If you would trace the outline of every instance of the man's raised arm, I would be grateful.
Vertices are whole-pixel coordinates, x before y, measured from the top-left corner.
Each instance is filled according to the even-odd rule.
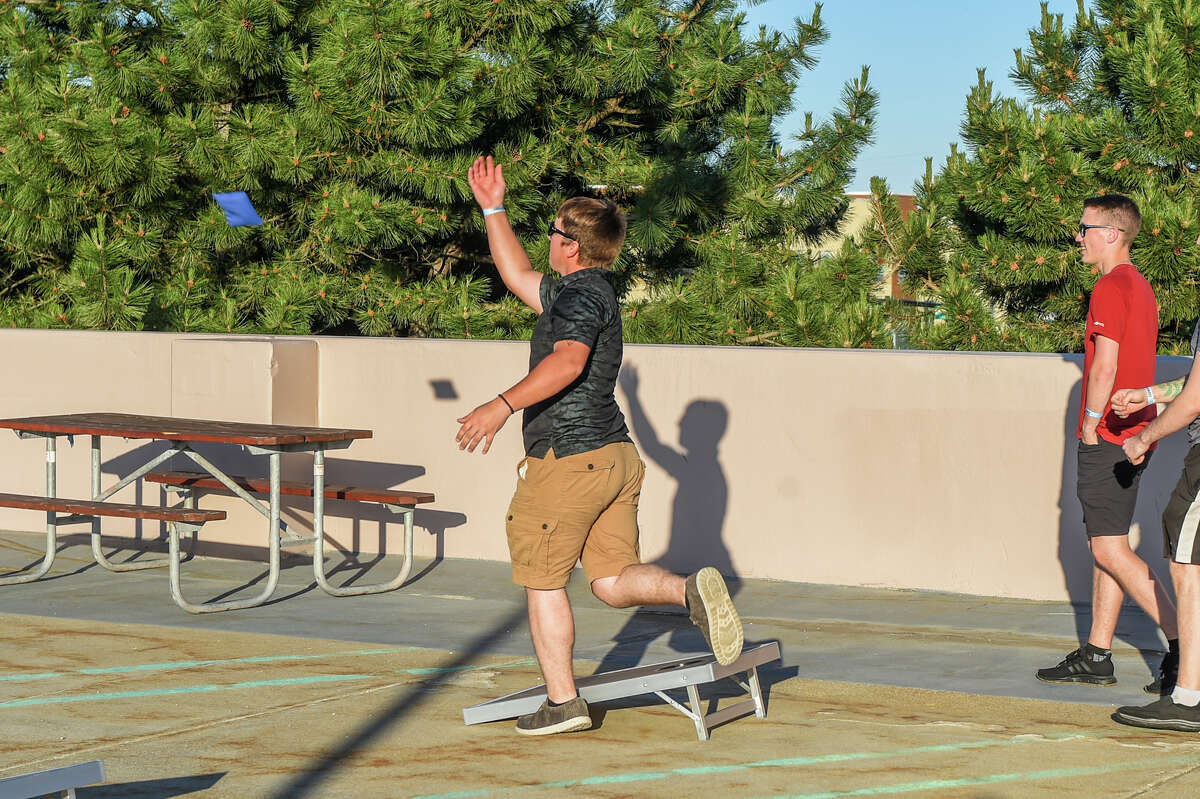
[[[491,155],[485,158],[480,156],[468,170],[468,181],[473,193],[483,212],[490,251],[503,282],[512,293],[537,313],[541,314],[540,286],[543,275],[533,269],[529,258],[511,226],[503,204],[506,186],[501,165],[495,164]]]

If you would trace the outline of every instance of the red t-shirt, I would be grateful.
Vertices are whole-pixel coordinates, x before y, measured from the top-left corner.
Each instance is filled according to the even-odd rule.
[[[1098,280],[1091,295],[1085,332],[1085,355],[1081,405],[1076,434],[1081,435],[1089,376],[1095,353],[1095,336],[1101,335],[1119,344],[1117,369],[1112,391],[1153,385],[1155,381],[1158,308],[1152,288],[1132,264],[1120,264]],[[1119,445],[1143,429],[1157,414],[1156,406],[1151,405],[1123,419],[1112,413],[1110,403],[1106,400],[1098,427],[1099,438]]]

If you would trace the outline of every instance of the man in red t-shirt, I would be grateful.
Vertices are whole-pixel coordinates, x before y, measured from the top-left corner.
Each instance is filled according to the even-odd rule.
[[[1148,565],[1130,548],[1128,540],[1140,478],[1149,458],[1135,466],[1124,457],[1123,442],[1140,432],[1157,414],[1153,404],[1122,419],[1112,412],[1109,400],[1115,390],[1154,384],[1158,324],[1156,299],[1149,284],[1131,263],[1129,249],[1141,225],[1140,211],[1131,199],[1117,194],[1086,199],[1076,240],[1080,244],[1082,261],[1101,273],[1091,295],[1087,319],[1082,397],[1078,427],[1077,488],[1094,565],[1091,627],[1088,640],[1054,667],[1037,670],[1037,677],[1046,682],[1110,685],[1116,682],[1111,656],[1111,642],[1126,592],[1162,628],[1170,646],[1159,677],[1145,688],[1150,693],[1171,692],[1178,661],[1177,623],[1174,606]]]

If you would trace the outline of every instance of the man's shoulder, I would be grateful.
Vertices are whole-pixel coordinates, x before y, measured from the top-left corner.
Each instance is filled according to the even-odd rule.
[[[569,280],[558,281],[558,288],[555,303],[584,304],[606,309],[614,309],[619,307],[614,288],[603,272],[597,269],[588,269],[570,276]]]
[[[1126,263],[1119,266],[1098,280],[1094,289],[1094,294],[1120,294],[1127,297],[1154,296],[1153,289],[1148,280],[1131,264]]]
[[[1140,287],[1149,284],[1147,280],[1133,263],[1126,262],[1119,265],[1102,278],[1113,285],[1126,286],[1136,286]]]

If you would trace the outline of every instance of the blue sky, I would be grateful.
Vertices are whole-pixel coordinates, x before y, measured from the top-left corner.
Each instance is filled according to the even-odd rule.
[[[857,160],[857,175],[848,188],[852,191],[867,191],[872,174],[887,178],[891,192],[907,193],[924,171],[924,157],[933,156],[935,172],[949,152],[949,143],[958,141],[967,95],[977,81],[977,69],[984,66],[998,93],[1023,99],[1007,76],[1015,64],[1013,49],[1029,49],[1028,29],[1041,26],[1039,0],[825,0],[821,20],[831,36],[817,51],[818,66],[802,75],[795,96],[795,111],[779,123],[778,131],[786,140],[803,126],[804,111],[812,111],[815,120],[825,119],[838,104],[844,82],[857,78],[863,65],[870,65],[870,82],[880,95],[875,141]],[[790,31],[794,17],[810,18],[814,4],[800,0],[768,0],[746,9],[748,23]],[[1064,14],[1064,26],[1069,28],[1076,17],[1077,0],[1049,0],[1049,11]]]

